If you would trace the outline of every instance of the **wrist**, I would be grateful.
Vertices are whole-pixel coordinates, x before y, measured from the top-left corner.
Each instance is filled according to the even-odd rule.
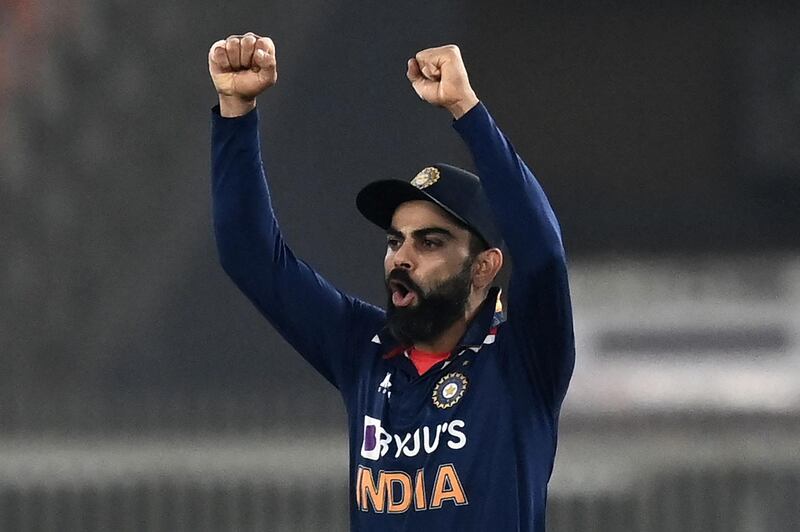
[[[220,114],[222,117],[231,118],[242,116],[248,113],[256,107],[256,102],[255,98],[247,99],[235,96],[230,96],[219,94]]]
[[[456,121],[459,119],[479,103],[479,100],[473,91],[466,97],[461,99],[446,107]]]

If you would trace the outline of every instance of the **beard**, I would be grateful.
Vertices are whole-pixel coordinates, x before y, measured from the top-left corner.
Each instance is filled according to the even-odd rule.
[[[419,343],[433,341],[457,321],[464,318],[471,288],[471,272],[472,260],[467,259],[460,272],[425,291],[411,279],[407,271],[403,269],[393,269],[386,278],[386,286],[388,294],[387,315],[387,324],[390,331],[400,344],[407,347]],[[388,285],[391,280],[401,281],[416,297],[416,304],[408,307],[396,307],[392,300],[392,291]]]

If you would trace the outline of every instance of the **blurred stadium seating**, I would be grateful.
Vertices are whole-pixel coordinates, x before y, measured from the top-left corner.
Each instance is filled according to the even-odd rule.
[[[347,530],[346,420],[336,392],[299,359],[236,291],[216,263],[208,201],[208,109],[214,100],[203,61],[211,41],[246,27],[269,33],[277,41],[281,80],[263,109],[263,138],[281,225],[295,250],[342,288],[379,304],[381,235],[357,216],[352,198],[363,183],[390,173],[410,177],[423,162],[443,159],[470,164],[444,118],[417,105],[402,76],[407,54],[435,42],[461,42],[472,79],[519,151],[533,164],[559,213],[570,258],[579,362],[563,412],[549,507],[549,532],[789,532],[800,530],[800,139],[799,10],[789,5],[707,3],[693,7],[647,3],[619,9],[498,2],[491,18],[477,5],[451,1],[406,8],[311,1],[292,6],[251,0],[232,3],[19,0],[0,6],[0,531],[113,531]],[[333,56],[370,71],[370,88],[356,87]]]

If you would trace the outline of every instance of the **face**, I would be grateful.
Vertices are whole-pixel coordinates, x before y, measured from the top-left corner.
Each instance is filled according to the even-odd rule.
[[[407,345],[434,339],[464,315],[472,284],[472,261],[470,255],[470,232],[455,223],[441,208],[428,201],[412,201],[401,204],[395,211],[390,229],[387,233],[387,250],[384,263],[388,296],[387,317],[390,330],[400,342]]]

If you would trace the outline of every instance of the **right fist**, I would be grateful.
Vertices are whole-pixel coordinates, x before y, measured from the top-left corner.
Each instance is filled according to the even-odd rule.
[[[276,83],[277,76],[275,50],[274,42],[269,37],[261,37],[249,31],[244,35],[233,35],[224,40],[219,40],[211,46],[208,58],[210,75],[221,100],[230,98],[251,101],[262,92]]]

